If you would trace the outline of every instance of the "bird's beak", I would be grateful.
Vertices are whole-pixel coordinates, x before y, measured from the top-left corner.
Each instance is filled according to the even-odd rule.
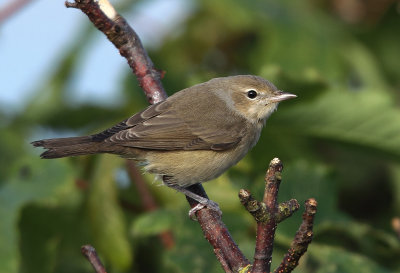
[[[290,93],[279,91],[277,92],[275,92],[274,96],[270,97],[269,100],[271,102],[279,102],[281,101],[290,99],[295,98],[298,96]]]

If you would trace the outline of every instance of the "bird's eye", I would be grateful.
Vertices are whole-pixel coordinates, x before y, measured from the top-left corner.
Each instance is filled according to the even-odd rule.
[[[254,90],[249,90],[247,93],[248,98],[253,99],[255,99],[257,96],[257,92]]]

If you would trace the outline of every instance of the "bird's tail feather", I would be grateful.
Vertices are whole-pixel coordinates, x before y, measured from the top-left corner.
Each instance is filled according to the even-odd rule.
[[[66,157],[70,156],[74,156],[91,154],[105,152],[105,151],[100,150],[100,145],[94,141],[91,136],[85,136],[81,137],[60,138],[52,139],[48,139],[31,142],[34,147],[42,147],[48,150],[44,152],[39,156],[46,159]]]

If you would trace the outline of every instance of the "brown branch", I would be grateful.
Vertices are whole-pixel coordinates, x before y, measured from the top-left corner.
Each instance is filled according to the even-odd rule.
[[[81,247],[81,251],[84,256],[85,256],[92,265],[96,273],[106,273],[106,271],[99,258],[94,247],[90,245],[85,245]]]
[[[13,1],[4,6],[0,11],[0,25],[5,22],[8,18],[15,14],[23,8],[27,6],[33,0],[16,0],[14,1]]]
[[[288,218],[289,217],[301,207],[296,199],[291,199],[291,200],[283,202],[278,205],[278,213],[275,215],[277,223],[279,223]]]
[[[107,0],[75,0],[75,2],[66,2],[65,6],[79,9],[84,12],[96,27],[105,34],[110,41],[116,46],[122,56],[126,58],[130,67],[131,67],[147,97],[148,101],[152,104],[165,100],[167,96],[161,83],[162,74],[159,70],[155,69],[152,62],[144,48],[136,32],[131,28],[123,17],[119,15]]]
[[[277,222],[275,217],[268,217],[263,221],[257,222],[257,237],[252,272],[270,272],[270,268],[272,257],[272,252],[275,233]],[[281,173],[283,166],[281,162],[278,158],[274,158],[270,164],[265,179],[266,185],[263,200],[265,204],[267,213],[273,216],[277,214],[278,210],[277,205],[277,196],[281,178]]]
[[[271,161],[265,178],[266,184],[263,201],[262,203],[254,199],[249,191],[242,189],[239,193],[239,197],[241,202],[249,213],[254,217],[257,222],[257,235],[255,255],[252,270],[251,272],[270,272],[270,268],[273,244],[276,226],[280,222],[292,215],[299,207],[298,201],[294,199],[278,204],[277,203],[277,196],[279,187],[281,180],[281,174],[283,167],[280,159],[276,158]],[[290,272],[298,265],[298,261],[305,252],[312,239],[312,232],[314,217],[316,213],[317,202],[311,198],[306,201],[305,205],[306,207],[303,216],[303,221],[291,245],[280,266],[273,272],[278,273]]]
[[[291,244],[290,248],[284,257],[283,260],[279,266],[274,272],[277,273],[285,273],[292,272],[294,268],[298,265],[299,260],[302,256],[307,250],[309,244],[311,243],[313,235],[313,228],[314,218],[317,211],[317,203],[315,199],[311,198],[305,201],[305,211],[303,214],[303,221],[298,230],[294,239]]]
[[[277,203],[277,196],[281,179],[281,174],[283,166],[279,159],[275,158],[271,162],[265,178],[266,184],[263,201],[262,203],[254,199],[249,191],[242,189],[239,193],[239,197],[241,202],[249,213],[254,217],[257,222],[257,235],[255,255],[252,270],[251,272],[270,272],[270,268],[275,231],[277,224],[292,215],[299,207],[298,201],[294,199],[278,204]],[[290,272],[298,265],[298,261],[305,252],[312,239],[312,232],[314,216],[316,212],[317,202],[313,199],[308,199],[305,204],[306,208],[303,217],[303,221],[291,245],[281,264],[275,271],[277,273]]]
[[[271,216],[267,209],[265,202],[260,202],[254,199],[249,190],[241,189],[239,192],[239,198],[242,204],[251,215],[255,218],[256,222],[264,222],[268,221]],[[299,209],[299,204],[297,200],[293,199],[279,204],[276,214],[274,216],[277,223],[281,222],[290,216]]]
[[[227,228],[223,222],[220,215],[214,210],[206,208],[196,211],[196,217],[203,231],[205,237],[213,247],[216,257],[220,262],[225,272],[237,272],[242,270],[250,265],[250,263],[233,240]],[[186,188],[193,192],[204,197],[208,198],[208,197],[203,188],[196,185]],[[198,203],[194,200],[188,197],[186,197],[191,207],[195,207]]]

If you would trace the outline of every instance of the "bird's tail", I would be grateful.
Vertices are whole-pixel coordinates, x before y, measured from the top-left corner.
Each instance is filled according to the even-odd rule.
[[[48,150],[44,152],[39,156],[46,159],[57,158],[72,156],[84,155],[97,153],[106,152],[101,150],[101,146],[99,142],[93,141],[92,136],[84,136],[80,137],[58,138],[52,139],[48,139],[40,140],[32,142],[32,145],[36,147],[42,147]]]

